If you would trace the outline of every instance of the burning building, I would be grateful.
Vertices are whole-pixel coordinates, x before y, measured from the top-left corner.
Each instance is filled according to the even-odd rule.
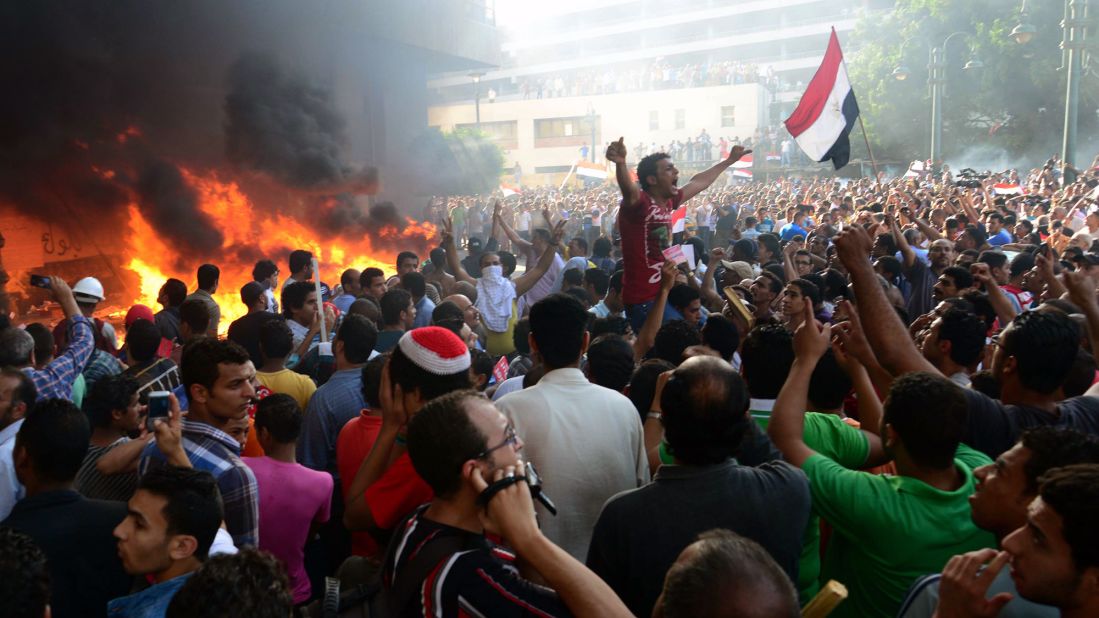
[[[109,296],[105,305],[120,312],[136,301],[156,308],[156,290],[170,276],[194,285],[195,268],[204,261],[220,265],[223,285],[216,296],[226,319],[243,310],[236,293],[258,259],[273,259],[283,267],[289,250],[305,247],[320,258],[323,279],[334,284],[343,266],[391,268],[399,249],[425,250],[435,239],[434,227],[406,215],[419,212],[427,196],[416,195],[415,179],[429,171],[418,169],[408,143],[427,125],[427,74],[495,65],[499,48],[489,6],[468,0],[338,0],[321,4],[266,0],[169,2],[164,0],[87,3],[74,0],[46,0],[0,7],[0,42],[7,94],[0,99],[0,232],[6,240],[1,254],[17,312],[26,312],[46,296],[26,285],[28,272],[60,275],[71,281],[90,274],[102,279]]]

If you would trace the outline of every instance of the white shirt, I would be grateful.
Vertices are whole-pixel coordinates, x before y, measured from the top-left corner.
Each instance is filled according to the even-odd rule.
[[[16,476],[13,458],[13,453],[16,435],[23,422],[23,418],[12,423],[0,431],[0,521],[6,519],[17,502],[25,496],[25,489],[18,480]]]
[[[594,526],[605,502],[619,492],[639,487],[649,482],[650,477],[640,416],[628,398],[617,392],[590,383],[579,369],[565,368],[549,371],[535,386],[503,396],[495,404],[512,423],[518,436],[524,441],[523,460],[534,462],[543,478],[545,491],[558,507],[558,514],[553,516],[540,504],[536,505],[542,530],[548,538],[579,560],[585,560]]]

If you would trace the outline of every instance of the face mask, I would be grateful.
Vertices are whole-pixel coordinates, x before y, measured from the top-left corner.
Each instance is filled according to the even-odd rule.
[[[502,266],[496,265],[488,266],[482,269],[483,271],[482,276],[486,277],[497,278],[502,277]]]

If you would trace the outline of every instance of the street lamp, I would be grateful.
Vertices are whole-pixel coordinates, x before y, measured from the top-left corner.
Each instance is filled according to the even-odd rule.
[[[1009,36],[1017,43],[1021,45],[1027,44],[1033,38],[1037,31],[1036,27],[1028,21],[1028,16],[1026,6],[1026,0],[1024,0],[1020,12],[1020,21],[1012,30]]]
[[[1058,70],[1066,71],[1065,115],[1061,159],[1065,167],[1063,173],[1063,181],[1065,185],[1075,181],[1076,145],[1077,132],[1080,74],[1087,43],[1085,39],[1088,27],[1092,25],[1092,20],[1088,19],[1088,0],[1064,0],[1064,18],[1061,23],[1063,34],[1061,46],[1062,52],[1062,64]],[[1030,41],[1036,29],[1026,22],[1025,1],[1020,15],[1021,23],[1013,29],[1012,34],[1018,44],[1025,44]],[[1023,36],[1015,36],[1018,30]]]
[[[477,130],[480,131],[481,126],[479,106],[479,100],[480,96],[479,83],[481,79],[485,74],[484,72],[474,71],[468,75],[473,79],[475,90],[475,121]]]
[[[589,153],[590,158],[592,163],[595,163],[596,135],[595,121],[596,117],[594,106],[589,101],[587,108],[587,117],[591,132],[591,139]]]
[[[931,159],[933,167],[941,164],[942,114],[942,96],[945,85],[945,52],[950,41],[957,36],[970,37],[970,33],[960,32],[954,32],[947,36],[941,46],[930,48],[928,67],[928,82],[931,91],[932,109]],[[898,81],[905,81],[911,73],[907,66],[902,64],[893,69],[892,76]],[[964,66],[962,70],[977,70],[983,68],[983,63],[975,57],[971,57]],[[902,56],[905,45],[910,41],[906,40],[901,45]]]

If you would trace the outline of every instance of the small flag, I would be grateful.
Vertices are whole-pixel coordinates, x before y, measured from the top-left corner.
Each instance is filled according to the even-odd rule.
[[[598,179],[605,179],[609,176],[605,164],[599,164],[583,161],[577,161],[575,175]]]
[[[773,161],[781,161],[781,157],[779,153],[771,152],[766,155],[766,160],[770,162]]]
[[[504,381],[507,377],[509,369],[509,363],[506,356],[502,356],[495,365],[492,372],[493,379],[498,384]]]
[[[680,205],[672,214],[671,220],[672,228],[672,234],[685,231],[686,213],[686,205]]]
[[[833,27],[825,57],[793,113],[784,121],[787,129],[802,150],[812,159],[820,162],[831,160],[836,170],[848,164],[850,156],[850,145],[848,136],[858,117],[859,109],[852,90],[836,33]]]
[[[749,168],[753,166],[753,156],[750,152],[749,154],[743,156],[737,161],[733,163],[731,167],[734,169],[740,169]]]
[[[499,187],[501,192],[505,197],[509,197],[513,195],[517,195],[522,193],[521,187],[516,186],[505,183],[501,183]]]
[[[1022,187],[1017,183],[997,183],[993,185],[994,191],[997,195],[1016,195],[1022,193]]]
[[[735,169],[733,172],[733,176],[739,178],[753,179],[753,174],[751,170],[741,169]]]

